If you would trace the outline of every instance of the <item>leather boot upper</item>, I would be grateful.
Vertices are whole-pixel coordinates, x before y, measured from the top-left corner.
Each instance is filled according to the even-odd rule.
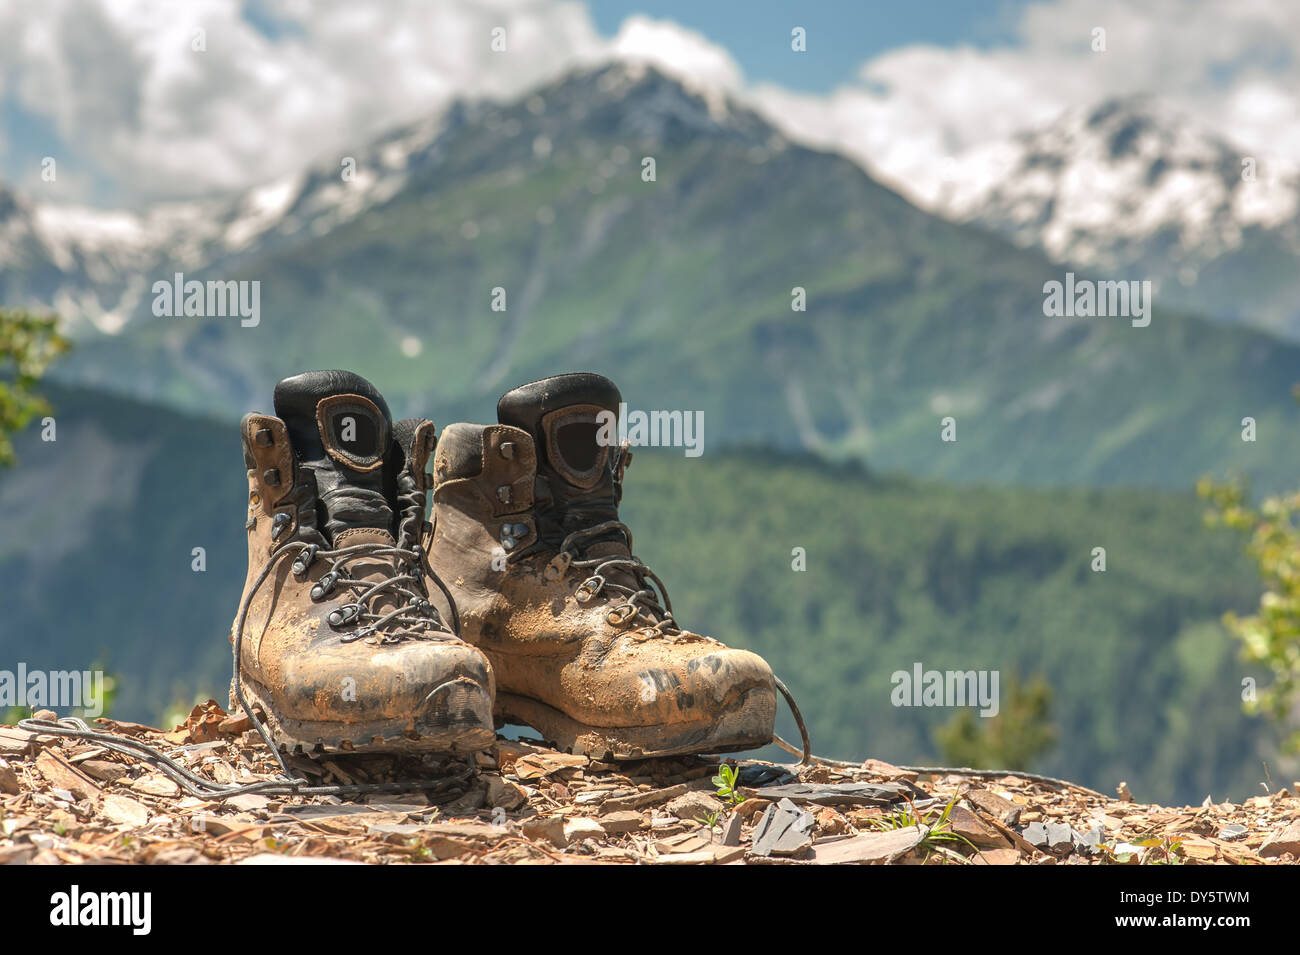
[[[419,546],[427,498],[426,464],[436,442],[433,422],[412,419],[393,425],[387,405],[369,382],[347,371],[309,372],[280,382],[275,391],[276,416],[250,413],[241,425],[249,488],[247,522],[249,561],[240,656],[241,674],[260,688],[282,721],[363,723],[387,719],[414,726],[424,714],[432,688],[462,678],[491,690],[491,669],[481,654],[455,637],[430,601]]]
[[[655,574],[632,555],[631,533],[617,518],[623,475],[631,454],[610,442],[621,398],[613,383],[597,375],[577,374],[545,379],[508,392],[498,404],[499,425],[453,424],[444,429],[435,455],[434,532],[428,561],[454,593],[465,637],[489,654],[501,690],[544,702],[581,722],[599,726],[650,725],[709,720],[755,690],[774,692],[771,671],[760,658],[677,626]]]

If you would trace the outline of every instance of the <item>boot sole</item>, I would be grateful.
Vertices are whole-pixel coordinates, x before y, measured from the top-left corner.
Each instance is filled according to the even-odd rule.
[[[736,704],[715,721],[618,727],[593,726],[577,721],[551,706],[528,697],[498,691],[495,710],[498,726],[510,723],[527,725],[541,733],[544,739],[562,751],[598,760],[621,761],[680,755],[728,752],[759,748],[772,742],[772,728],[775,711],[775,695],[767,688],[757,687],[746,692]]]
[[[390,719],[353,723],[330,721],[301,721],[281,717],[269,703],[269,695],[260,684],[244,675],[241,685],[250,703],[261,711],[265,727],[280,750],[309,756],[315,753],[380,753],[402,755],[418,755],[436,753],[459,755],[487,750],[495,740],[492,718],[492,700],[485,687],[465,678],[453,679],[438,686],[429,696],[433,713],[412,724]]]

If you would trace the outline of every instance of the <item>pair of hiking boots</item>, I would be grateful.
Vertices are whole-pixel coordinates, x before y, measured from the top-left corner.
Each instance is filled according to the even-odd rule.
[[[496,425],[452,424],[437,439],[432,421],[411,418],[393,423],[385,400],[369,382],[348,371],[318,371],[284,379],[274,390],[275,415],[249,414],[241,425],[249,485],[248,517],[249,572],[232,634],[236,663],[231,703],[259,713],[274,744],[288,752],[473,752],[491,745],[498,725],[526,723],[559,748],[604,760],[753,749],[773,740],[776,685],[763,659],[678,627],[660,579],[632,554],[632,534],[617,518],[628,451],[601,440],[601,412],[617,415],[622,397],[611,381],[595,374],[566,374],[523,385],[499,399]],[[433,497],[432,521],[426,520],[428,491]]]

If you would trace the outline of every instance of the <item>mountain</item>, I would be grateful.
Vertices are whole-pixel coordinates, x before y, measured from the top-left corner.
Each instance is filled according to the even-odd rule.
[[[305,368],[347,366],[380,382],[398,412],[481,419],[500,392],[521,381],[576,367],[603,372],[619,381],[633,409],[703,411],[706,449],[758,443],[929,476],[1022,483],[1139,483],[1187,487],[1204,471],[1239,470],[1263,488],[1282,488],[1300,468],[1300,443],[1280,440],[1294,415],[1290,395],[1300,351],[1249,329],[1223,327],[1157,306],[1147,328],[1124,318],[1046,318],[1044,283],[1064,280],[1067,269],[999,237],[922,212],[841,156],[800,147],[736,102],[690,90],[648,67],[616,65],[579,73],[511,103],[469,102],[352,152],[358,174],[345,182],[337,156],[280,187],[239,198],[172,245],[189,279],[257,283],[262,308],[255,326],[230,317],[155,317],[148,293],[117,335],[89,334],[58,372],[63,380],[233,419],[285,375]],[[172,263],[144,275],[145,289],[174,275]],[[1261,442],[1241,441],[1241,419],[1254,417]],[[956,441],[940,441],[943,418],[956,419]],[[792,308],[798,288],[807,292],[806,312]],[[642,178],[647,158],[655,161],[654,181]]]
[[[639,452],[627,474],[623,515],[636,534],[637,552],[666,582],[677,616],[688,625],[764,654],[801,702],[819,754],[850,759],[868,754],[908,765],[940,760],[931,735],[955,710],[893,706],[893,673],[924,668],[999,671],[1004,704],[1011,674],[1042,675],[1051,686],[1058,743],[1035,768],[1109,791],[1123,778],[1141,798],[1198,803],[1207,795],[1243,797],[1256,791],[1262,759],[1283,779],[1272,731],[1240,711],[1241,678],[1263,676],[1242,666],[1218,619],[1225,610],[1249,611],[1260,586],[1235,537],[1203,528],[1202,505],[1191,494],[1146,490],[1036,490],[979,488],[878,476],[851,464],[832,468],[812,458],[760,452],[684,457],[676,452]],[[82,669],[96,663],[116,677],[115,717],[156,722],[164,710],[210,696],[223,700],[230,675],[228,632],[245,574],[244,473],[236,426],[90,391],[53,388],[58,440],[44,443],[34,427],[18,437],[18,467],[0,473],[0,571],[10,587],[0,632],[0,668]],[[1107,570],[1090,569],[1097,546],[1107,550]],[[793,570],[793,548],[804,548],[806,571]],[[194,569],[197,547],[204,548],[204,570]],[[778,731],[797,739],[784,714]]]
[[[1043,250],[1052,260],[1111,275],[1154,279],[1164,302],[1226,320],[1250,323],[1293,339],[1300,338],[1300,172],[1294,164],[1237,148],[1152,98],[1140,96],[1105,101],[1093,107],[1071,109],[1050,125],[986,147],[968,161],[981,173],[959,178],[938,205],[947,217],[991,229],[1023,246]]]

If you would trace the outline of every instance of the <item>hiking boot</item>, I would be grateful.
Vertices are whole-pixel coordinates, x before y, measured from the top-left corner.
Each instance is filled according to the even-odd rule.
[[[427,560],[454,596],[464,637],[488,655],[499,683],[495,711],[498,723],[527,723],[559,748],[601,759],[633,759],[674,754],[734,751],[762,746],[774,739],[775,691],[773,674],[762,658],[678,627],[660,579],[632,553],[632,533],[617,519],[622,479],[631,454],[609,441],[621,399],[615,384],[595,374],[569,374],[534,382],[507,393],[498,403],[498,425],[453,424],[444,429],[435,454],[433,536]]]
[[[419,542],[425,523],[428,478],[425,467],[436,440],[432,421],[409,419],[393,425],[384,399],[368,381],[346,371],[317,371],[285,379],[274,389],[275,416],[248,414],[240,424],[249,483],[248,535],[249,571],[233,632],[239,679],[232,682],[232,704],[260,709],[275,744],[289,750],[465,753],[483,749],[494,741],[492,718],[493,674],[485,656],[452,633],[431,601]]]

